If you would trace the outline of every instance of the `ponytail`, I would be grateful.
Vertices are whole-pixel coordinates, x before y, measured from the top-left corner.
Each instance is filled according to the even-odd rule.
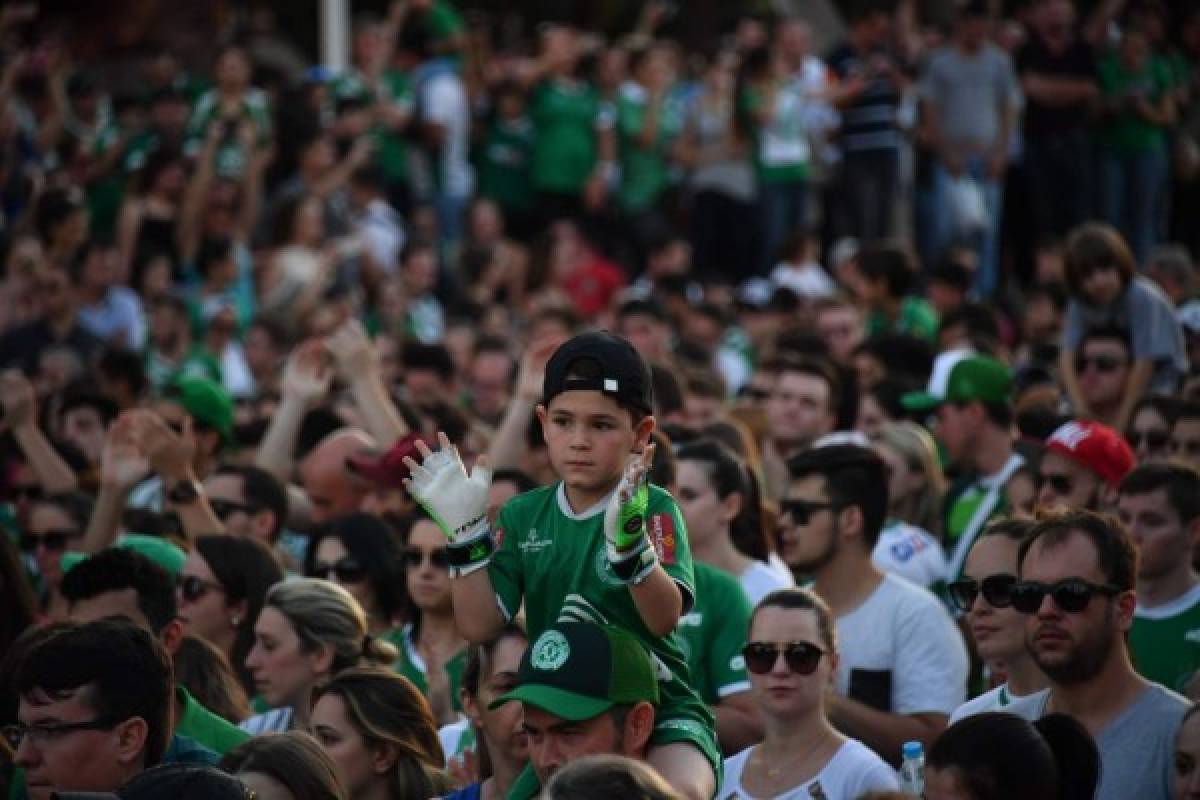
[[[393,644],[385,640],[367,634],[364,638],[362,652],[362,659],[369,664],[390,665],[396,661],[399,655],[398,648]]]

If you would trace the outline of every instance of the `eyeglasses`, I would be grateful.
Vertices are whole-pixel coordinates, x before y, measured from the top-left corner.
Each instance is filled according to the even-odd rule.
[[[251,515],[257,512],[258,507],[254,505],[241,503],[217,498],[209,498],[209,504],[215,514],[220,520],[224,521],[234,513],[240,512]]]
[[[1044,485],[1049,485],[1051,489],[1055,494],[1062,495],[1070,494],[1073,484],[1072,480],[1068,475],[1041,473],[1035,477],[1035,482],[1036,488],[1040,491]]]
[[[15,751],[19,748],[23,740],[28,736],[32,744],[39,746],[70,733],[85,730],[110,730],[122,721],[108,717],[102,717],[94,720],[69,723],[39,723],[31,725],[15,724],[4,726],[2,730],[5,741]]]
[[[1200,441],[1179,439],[1170,439],[1170,451],[1172,455],[1185,455],[1188,457],[1194,457],[1200,454]]]
[[[1119,594],[1122,590],[1118,587],[1106,584],[1097,584],[1078,578],[1070,578],[1052,584],[1030,581],[1018,581],[1011,589],[1011,599],[1013,607],[1021,613],[1034,613],[1038,611],[1047,595],[1051,596],[1055,604],[1064,612],[1073,613],[1083,612],[1087,607],[1092,596],[1098,594],[1109,597]]]
[[[1168,445],[1169,439],[1169,434],[1163,430],[1152,430],[1144,431],[1130,430],[1126,435],[1126,439],[1131,448],[1136,450],[1144,441],[1149,450],[1162,450]]]
[[[43,488],[38,484],[30,484],[26,485],[14,485],[9,487],[9,499],[14,502],[18,502],[22,500],[33,501],[41,499],[45,494]]]
[[[799,641],[778,645],[767,642],[750,642],[745,645],[742,652],[747,670],[754,674],[761,675],[769,673],[775,666],[781,654],[791,672],[803,675],[809,675],[813,673],[825,651],[811,643]]]
[[[783,500],[780,504],[781,515],[789,515],[797,525],[807,525],[812,515],[823,510],[835,510],[839,508],[835,503],[827,502],[800,500]]]
[[[187,602],[196,602],[202,598],[210,591],[216,591],[225,592],[224,588],[218,584],[192,575],[181,576],[178,584],[182,598]]]
[[[337,582],[346,584],[359,582],[365,579],[367,575],[367,569],[352,556],[346,556],[335,562],[315,562],[308,577],[330,579],[331,574]]]
[[[1089,367],[1095,367],[1097,371],[1106,374],[1114,372],[1126,363],[1123,360],[1113,356],[1100,355],[1092,357],[1078,356],[1075,360],[1075,368],[1078,373],[1083,373],[1087,371]]]
[[[59,530],[49,530],[41,533],[23,532],[20,537],[20,547],[23,552],[30,553],[35,552],[39,546],[51,552],[63,552],[70,541],[80,538],[80,531],[71,529],[61,529]]]
[[[438,569],[448,569],[449,565],[448,555],[446,548],[438,548],[428,552],[423,551],[418,548],[408,548],[404,554],[404,560],[407,567],[415,569],[420,567],[427,557],[431,564]]]
[[[947,595],[957,610],[965,612],[972,608],[979,594],[982,593],[986,603],[995,608],[1006,608],[1012,604],[1012,589],[1018,580],[1012,574],[995,574],[986,577],[981,582],[969,577],[946,585]]]

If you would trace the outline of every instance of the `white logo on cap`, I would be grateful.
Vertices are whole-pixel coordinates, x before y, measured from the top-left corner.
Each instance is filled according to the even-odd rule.
[[[618,381],[614,379],[604,379],[604,391],[613,392],[618,392]]]
[[[1074,451],[1082,441],[1086,440],[1090,434],[1090,430],[1084,427],[1077,422],[1072,421],[1063,425],[1051,435],[1051,441],[1060,442],[1070,450]]]
[[[569,657],[570,653],[570,647],[566,638],[558,631],[550,630],[543,633],[535,643],[531,657],[531,665],[536,669],[547,671],[554,671],[562,667]]]

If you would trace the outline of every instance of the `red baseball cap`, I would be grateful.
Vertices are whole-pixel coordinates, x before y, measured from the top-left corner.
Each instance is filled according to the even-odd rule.
[[[1060,453],[1074,460],[1097,475],[1114,489],[1135,466],[1135,455],[1123,437],[1110,427],[1094,421],[1074,420],[1061,425],[1047,440],[1046,450]]]
[[[347,469],[365,479],[383,488],[403,488],[403,481],[409,477],[409,468],[404,462],[404,458],[410,456],[419,463],[422,457],[416,446],[418,441],[422,441],[433,450],[437,446],[427,438],[418,434],[411,433],[399,438],[387,451],[365,450],[347,458],[345,462]]]

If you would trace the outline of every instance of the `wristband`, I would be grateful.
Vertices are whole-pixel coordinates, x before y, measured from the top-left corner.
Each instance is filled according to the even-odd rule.
[[[463,577],[488,565],[495,550],[495,540],[490,529],[485,527],[480,534],[467,541],[452,542],[447,545],[447,561],[450,568],[451,577]]]
[[[616,560],[610,559],[610,564],[614,574],[622,583],[629,585],[637,585],[644,581],[653,571],[657,564],[657,553],[647,540],[643,538],[642,545],[628,554]]]

